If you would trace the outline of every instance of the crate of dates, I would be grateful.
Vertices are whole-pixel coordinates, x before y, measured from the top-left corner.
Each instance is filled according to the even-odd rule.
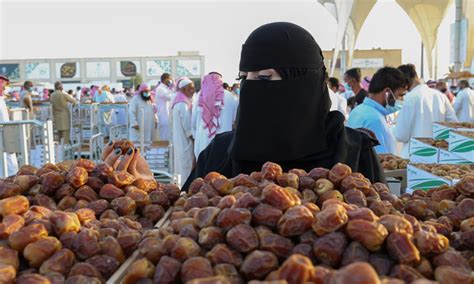
[[[451,130],[452,131],[457,131],[474,132],[474,123],[469,123],[465,122],[461,123],[455,122],[436,122],[434,123],[433,124],[433,137],[431,138],[438,140],[448,140],[450,135]]]
[[[454,187],[440,188],[397,197],[382,183],[372,183],[359,173],[352,172],[350,166],[338,164],[331,169],[316,168],[308,172],[297,168],[284,173],[278,164],[266,162],[260,171],[229,178],[214,172],[193,181],[188,192],[175,202],[169,225],[161,228],[159,234],[143,238],[138,247],[139,257],[130,267],[121,283],[189,283],[194,284],[217,283],[361,283],[368,284],[393,283],[472,283],[473,279],[470,261],[474,260],[474,244],[471,239],[474,233],[474,186],[474,177],[466,177]]]
[[[451,131],[448,139],[449,145],[449,151],[457,156],[470,162],[474,164],[474,132],[456,131]]]
[[[411,192],[417,189],[427,190],[441,186],[446,185],[450,186],[455,184],[463,177],[474,174],[473,165],[437,164],[409,164],[407,169],[408,183],[408,192]]]
[[[69,163],[47,164],[39,168],[31,166],[22,166],[17,174],[0,181],[0,240],[3,244],[0,248],[0,283],[103,283],[115,273],[137,249],[140,242],[161,218],[167,217],[166,212],[179,197],[180,191],[177,186],[160,184],[153,180],[138,180],[125,171],[115,171],[105,163],[96,164],[90,160],[80,159]]]
[[[415,163],[438,163],[439,157],[440,148],[444,147],[448,148],[447,142],[443,140],[436,140],[429,138],[410,138],[409,152],[410,162]]]

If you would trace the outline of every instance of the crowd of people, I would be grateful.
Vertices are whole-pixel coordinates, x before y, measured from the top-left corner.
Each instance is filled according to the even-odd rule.
[[[286,170],[293,168],[311,169],[317,166],[331,167],[336,162],[346,163],[373,181],[380,181],[384,179],[374,153],[392,153],[408,159],[408,145],[411,137],[432,137],[432,122],[474,122],[474,93],[467,80],[459,81],[456,88],[442,80],[424,82],[419,78],[414,65],[407,64],[397,67],[383,67],[370,77],[363,77],[359,68],[346,70],[342,82],[327,74],[320,48],[310,34],[300,27],[287,23],[274,23],[260,27],[250,35],[243,47],[240,65],[239,82],[231,85],[224,82],[221,74],[213,71],[203,77],[200,90],[196,90],[195,82],[185,76],[174,81],[170,74],[164,73],[155,87],[142,82],[136,89],[111,89],[107,86],[92,86],[65,92],[61,83],[57,82],[54,90],[43,91],[43,98],[49,100],[52,106],[55,125],[59,137],[67,143],[69,139],[69,114],[68,103],[129,103],[128,114],[121,110],[103,110],[100,114],[102,132],[107,136],[109,124],[125,124],[128,115],[130,140],[137,142],[142,137],[147,145],[158,139],[173,143],[175,173],[180,174],[183,181],[203,176],[210,171],[218,171],[231,177],[238,173],[249,173],[260,168],[261,164],[269,160],[280,163]],[[22,106],[33,112],[32,93],[33,84],[27,80],[18,98]],[[263,56],[259,52],[263,47],[269,54]],[[5,77],[0,77],[2,85],[9,80]],[[294,41],[301,42],[301,47],[295,46]],[[6,115],[2,109],[2,119]]]

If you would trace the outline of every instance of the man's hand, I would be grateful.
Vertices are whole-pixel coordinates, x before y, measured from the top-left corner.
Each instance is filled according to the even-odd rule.
[[[138,125],[135,125],[131,127],[135,129],[138,130],[139,130],[139,126]]]

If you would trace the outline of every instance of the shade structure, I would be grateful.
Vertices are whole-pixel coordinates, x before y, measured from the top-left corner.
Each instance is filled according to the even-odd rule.
[[[464,67],[473,67],[472,62],[474,58],[474,1],[470,0],[464,0],[463,3],[463,16],[467,19],[469,23],[468,27],[467,50],[466,59],[464,63]]]
[[[452,0],[395,0],[407,14],[415,25],[419,33],[425,49],[427,56],[429,76],[432,77],[433,73],[433,50],[436,45],[438,29],[447,11],[449,6],[452,2]]]
[[[333,58],[331,66],[330,74],[333,75],[340,49],[345,35],[347,35],[347,41],[349,53],[348,56],[348,66],[351,66],[354,50],[358,35],[367,17],[375,4],[377,0],[318,0],[333,16],[336,20],[338,26],[335,44],[335,49],[333,54]]]

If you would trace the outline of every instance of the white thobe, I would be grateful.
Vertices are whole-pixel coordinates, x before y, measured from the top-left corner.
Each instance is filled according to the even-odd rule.
[[[464,88],[457,94],[456,99],[454,103],[454,108],[457,116],[459,120],[459,122],[467,122],[474,123],[474,90],[473,90],[469,88]]]
[[[125,109],[126,108],[116,108],[118,109],[114,109],[114,112],[112,117],[112,121],[113,125],[126,125],[127,123],[127,118],[126,120],[127,113]],[[114,96],[114,103],[123,103],[128,102],[127,98],[126,97],[123,93],[119,93]]]
[[[340,111],[347,119],[347,101],[343,96],[336,93],[332,90],[329,88],[328,87],[328,91],[331,102],[331,106],[330,111],[334,111],[335,110]]]
[[[192,170],[194,158],[194,150],[192,137],[191,118],[191,110],[185,102],[175,104],[172,110],[172,135],[174,159],[174,172],[181,175],[181,182],[184,183],[190,174]]]
[[[198,105],[195,109],[193,106],[192,122],[195,140],[194,143],[194,153],[196,158],[198,158],[200,153],[206,148],[215,136],[215,135],[232,130],[236,115],[237,111],[237,104],[233,95],[229,92],[225,90],[223,102],[216,102],[216,104],[221,109],[219,118],[217,120],[219,127],[216,131],[216,134],[209,137],[209,130],[205,128],[205,124],[203,118],[202,119],[203,108]]]
[[[158,128],[160,139],[161,140],[169,141],[170,137],[169,115],[170,103],[173,93],[164,83],[160,83],[158,87],[156,88],[155,92],[155,96],[158,118]]]
[[[411,90],[408,94],[404,96],[403,106],[399,112],[399,113],[394,131],[395,138],[399,141],[403,143],[401,154],[402,158],[409,158],[408,149],[410,138],[415,137],[420,137],[431,138],[433,133],[433,122],[456,122],[457,120],[447,98],[446,101],[440,96],[440,92],[430,88],[424,84],[420,84]]]
[[[109,125],[110,126],[112,122],[112,111],[110,110],[104,111],[106,110],[100,110],[99,121],[100,119],[99,124],[101,125],[101,129],[99,130],[105,135],[103,136],[108,136]],[[106,91],[102,91],[101,95],[97,92],[94,99],[96,103],[113,103],[113,99],[112,95],[108,92]]]
[[[149,146],[153,140],[153,137],[156,119],[151,101],[144,101],[140,95],[135,95],[132,99],[129,106],[129,119],[130,123],[129,140],[136,143],[140,141],[140,136],[143,132],[145,146]],[[139,129],[137,130],[132,127],[138,125]]]
[[[8,176],[15,175],[18,171],[18,162],[15,153],[0,153],[3,154],[7,162],[7,172]],[[3,96],[0,96],[0,121],[10,121],[8,110]],[[2,169],[0,173],[3,173],[3,164],[0,164],[0,169]]]

